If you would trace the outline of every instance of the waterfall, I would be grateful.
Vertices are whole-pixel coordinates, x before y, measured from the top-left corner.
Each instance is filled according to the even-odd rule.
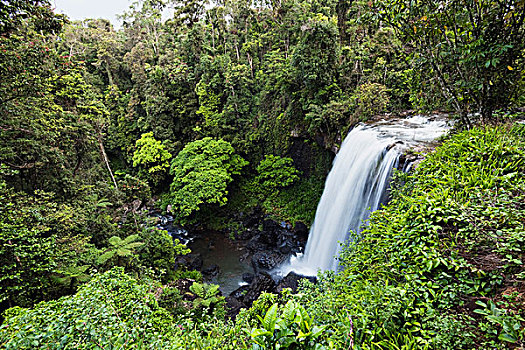
[[[337,257],[341,249],[341,244],[348,240],[352,232],[357,235],[366,223],[371,212],[378,209],[385,199],[392,170],[396,167],[400,154],[400,149],[433,140],[444,133],[448,128],[447,123],[442,120],[430,120],[424,117],[417,116],[405,120],[378,124],[374,126],[358,125],[347,135],[334,161],[333,166],[326,180],[325,187],[317,209],[314,222],[311,228],[304,255],[299,257],[292,257],[289,264],[280,268],[282,274],[294,271],[302,275],[315,275],[318,271],[337,270],[338,264]]]

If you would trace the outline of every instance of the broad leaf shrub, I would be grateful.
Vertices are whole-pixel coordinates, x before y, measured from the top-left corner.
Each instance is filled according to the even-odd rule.
[[[523,288],[524,284],[523,253],[525,234],[525,148],[524,125],[479,128],[454,135],[433,153],[410,175],[399,174],[407,184],[394,190],[392,199],[388,206],[372,215],[369,226],[362,235],[347,247],[340,258],[343,269],[339,274],[325,274],[318,285],[303,286],[304,303],[319,322],[333,324],[334,333],[329,337],[333,348],[347,348],[351,342],[355,349],[503,349],[523,346],[524,328]]]
[[[233,180],[233,175],[240,175],[241,169],[249,163],[236,154],[231,144],[225,141],[207,137],[190,143],[172,160],[170,172],[174,177],[170,188],[170,192],[166,201],[173,205],[176,216],[182,220],[197,212],[205,205],[213,204],[224,205],[228,202],[228,194],[227,187]]]
[[[131,349],[156,348],[179,348],[174,335],[181,332],[167,311],[159,307],[148,285],[139,283],[134,279],[124,274],[122,268],[116,268],[99,276],[80,288],[77,294],[54,301],[40,303],[33,309],[12,308],[7,311],[5,320],[0,329],[0,343],[4,349]]]
[[[323,350],[327,348],[316,341],[320,338],[328,326],[326,325],[318,326],[314,325],[314,319],[308,315],[304,307],[292,300],[289,300],[279,313],[279,306],[276,302],[268,309],[264,317],[257,315],[260,322],[260,328],[254,328],[250,330],[250,336],[253,342],[252,350],[267,349],[308,349]]]
[[[140,139],[137,140],[135,144],[135,151],[133,155],[133,167],[139,167],[139,173],[140,177],[146,179],[153,185],[158,185],[161,180],[167,175],[167,171],[169,168],[169,160],[173,157],[165,148],[161,141],[155,139],[152,132],[142,134]]]
[[[525,275],[522,250],[525,233],[525,126],[502,126],[476,129],[452,136],[420,165],[413,174],[398,174],[396,183],[405,183],[394,188],[390,204],[372,215],[369,227],[346,248],[341,257],[341,271],[322,274],[318,283],[302,282],[299,294],[291,295],[287,290],[279,295],[265,293],[247,310],[241,311],[235,322],[224,319],[216,287],[196,283],[191,287],[196,301],[186,301],[178,290],[154,282],[138,281],[123,273],[122,268],[115,268],[80,287],[76,295],[38,304],[34,309],[11,308],[7,312],[5,321],[0,329],[0,345],[8,349],[68,348],[89,349],[149,348],[166,349],[414,349],[514,349],[523,347],[525,315],[523,288]]]
[[[178,349],[232,349],[246,348],[244,337],[239,337],[240,330],[233,327],[216,313],[220,308],[218,304],[213,312],[203,315],[201,305],[196,310],[182,304],[176,311],[162,295],[164,290],[173,295],[174,289],[162,287],[152,281],[140,281],[125,274],[123,268],[118,267],[93,278],[90,282],[82,286],[75,295],[64,297],[54,301],[40,303],[32,309],[12,308],[7,311],[5,320],[0,329],[0,345],[2,349]],[[167,298],[180,304],[180,296],[172,295]],[[214,290],[213,286],[206,286],[206,290]],[[170,313],[163,306],[170,308]]]
[[[291,185],[294,181],[298,179],[298,172],[293,165],[293,160],[290,158],[285,158],[273,155],[266,155],[264,159],[259,164],[256,169],[258,174],[255,180],[259,183],[262,189],[263,193],[270,194],[280,189]]]

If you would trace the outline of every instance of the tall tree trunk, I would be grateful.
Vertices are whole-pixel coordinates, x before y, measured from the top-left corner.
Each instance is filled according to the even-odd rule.
[[[101,132],[99,127],[97,125],[97,136],[101,155],[106,166],[108,170],[112,180],[116,190],[118,187],[115,178],[111,169],[103,143],[102,133]]]
[[[109,85],[112,86],[114,85],[114,81],[112,76],[109,64],[109,60],[107,59],[105,59],[105,66],[108,78]]]

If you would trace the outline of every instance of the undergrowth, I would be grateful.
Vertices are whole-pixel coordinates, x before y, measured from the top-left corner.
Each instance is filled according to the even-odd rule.
[[[393,198],[387,207],[374,213],[361,239],[347,246],[340,260],[345,270],[334,276],[328,275],[316,286],[311,285],[303,289],[306,296],[304,302],[321,323],[332,324],[334,333],[331,338],[336,348],[343,348],[350,333],[356,349],[501,349],[522,347],[525,334],[523,330],[525,314],[525,275],[523,267],[523,251],[525,236],[525,126],[480,128],[454,135],[433,153],[410,175],[398,173],[405,185],[393,190]]]
[[[38,305],[35,310],[15,309],[10,311],[0,331],[0,345],[9,348],[60,348],[60,342],[80,344],[87,349],[116,348],[143,348],[147,342],[159,348],[198,349],[519,349],[524,347],[525,303],[525,271],[523,267],[525,230],[525,125],[480,128],[451,136],[410,175],[399,173],[395,176],[405,185],[393,189],[391,202],[384,209],[374,213],[363,235],[345,248],[340,258],[343,269],[338,273],[324,273],[316,285],[305,281],[295,296],[286,290],[282,295],[263,294],[250,309],[242,311],[235,321],[223,321],[221,308],[207,309],[208,304],[221,305],[205,295],[198,301],[199,318],[195,318],[195,309],[183,303],[169,314],[154,297],[161,286],[148,289],[119,274],[113,276],[110,284],[89,283],[76,296]],[[75,324],[48,311],[65,305],[74,305],[68,312],[79,320]],[[93,313],[82,310],[82,298],[93,298]],[[106,296],[119,295],[118,290],[130,290],[122,304]],[[97,328],[84,324],[97,314]],[[138,314],[141,321],[134,326],[133,319]],[[101,320],[105,313],[109,313],[108,320]],[[99,332],[104,327],[112,332]],[[111,326],[112,319],[120,321]]]

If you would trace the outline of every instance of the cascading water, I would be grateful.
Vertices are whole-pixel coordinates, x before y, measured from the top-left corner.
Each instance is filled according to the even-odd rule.
[[[280,268],[282,274],[294,271],[302,275],[314,275],[319,271],[336,270],[338,266],[337,257],[341,249],[341,244],[348,240],[351,232],[358,234],[372,211],[376,210],[385,199],[391,173],[396,166],[400,155],[400,148],[433,140],[444,133],[448,127],[444,120],[429,121],[426,117],[417,116],[394,123],[379,123],[373,126],[361,125],[354,128],[346,137],[336,158],[326,181],[324,190],[316,212],[315,218],[303,256],[293,257],[289,264]]]

